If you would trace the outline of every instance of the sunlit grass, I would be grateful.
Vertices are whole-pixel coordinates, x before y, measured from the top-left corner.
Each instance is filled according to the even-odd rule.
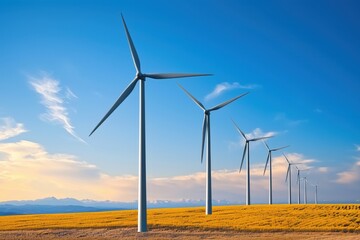
[[[149,229],[156,228],[194,229],[209,230],[226,230],[249,231],[339,231],[360,232],[360,205],[355,204],[303,205],[292,205],[271,205],[233,206],[222,206],[213,208],[213,215],[205,216],[205,209],[201,207],[189,208],[148,209],[148,223]],[[0,217],[0,230],[50,229],[69,228],[102,228],[125,227],[137,227],[137,210],[123,210],[120,211],[84,213],[29,215],[7,216]]]

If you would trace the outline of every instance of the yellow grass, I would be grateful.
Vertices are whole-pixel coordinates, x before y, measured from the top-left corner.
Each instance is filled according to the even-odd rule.
[[[327,231],[360,232],[360,205],[356,204],[302,205],[292,205],[280,205],[222,206],[213,208],[213,215],[206,216],[203,207],[190,208],[158,209],[148,209],[148,221],[149,231],[152,228],[162,228],[210,230],[260,231]],[[102,228],[125,227],[136,227],[137,223],[137,210],[124,210],[120,211],[85,213],[59,214],[29,215],[7,216],[0,217],[0,230],[62,229],[65,228]]]

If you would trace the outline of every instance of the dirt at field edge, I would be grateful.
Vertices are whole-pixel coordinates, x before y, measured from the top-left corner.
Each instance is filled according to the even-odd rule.
[[[159,239],[157,240],[173,239],[177,240],[184,239],[192,239],[196,240],[201,239],[242,239],[247,240],[251,239],[268,240],[272,239],[311,240],[319,239],[336,240],[360,240],[360,233],[328,232],[248,232],[226,231],[214,231],[192,230],[181,230],[158,228],[151,229],[145,233],[137,233],[137,228],[105,228],[93,229],[56,229],[34,230],[4,231],[0,231],[0,240],[32,240],[36,239],[43,240],[53,240],[57,239],[66,240],[74,239],[87,240],[110,240],[121,239],[125,240],[136,239]]]

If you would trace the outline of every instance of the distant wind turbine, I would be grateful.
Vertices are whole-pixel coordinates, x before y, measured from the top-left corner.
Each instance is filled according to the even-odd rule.
[[[311,182],[307,181],[311,186],[315,188],[315,199],[314,197],[315,204],[318,204],[317,195],[317,191],[318,185],[312,184]]]
[[[307,204],[307,178],[305,177],[303,177],[304,185],[304,204]]]
[[[291,189],[291,166],[299,163],[291,163],[284,153],[283,154],[283,155],[288,163],[288,167],[286,177],[285,182],[288,182],[288,202],[289,204],[293,203],[291,201],[292,199],[291,194],[292,196]]]
[[[135,78],[131,82],[123,92],[114,104],[92,131],[89,136],[91,136],[96,130],[112,113],[131,93],[139,80],[140,84],[139,105],[140,110],[139,111],[139,179],[138,202],[138,232],[147,232],[147,217],[146,213],[147,209],[146,200],[146,154],[145,131],[145,78],[159,79],[180,78],[187,77],[204,76],[208,76],[212,74],[200,74],[178,73],[153,73],[147,74],[141,72],[140,61],[136,50],[123,16],[122,15],[122,20],[125,30],[133,61],[135,66],[136,72]]]
[[[204,117],[202,131],[202,136],[201,159],[201,164],[203,160],[204,147],[205,143],[205,137],[207,140],[207,146],[206,173],[206,214],[208,215],[212,214],[212,198],[211,175],[211,150],[210,127],[210,113],[223,107],[238,99],[243,96],[247,95],[249,93],[248,92],[238,96],[209,109],[206,109],[203,104],[199,101],[184,88],[179,84],[178,84],[181,89],[204,111]]]
[[[310,170],[310,168],[304,169],[299,169],[296,165],[297,172],[297,176],[298,192],[298,204],[302,203],[301,202],[300,200],[301,192],[300,179],[300,175],[301,171],[305,171]]]
[[[265,175],[265,173],[267,168],[268,162],[269,164],[269,204],[272,204],[272,152],[276,151],[289,147],[289,145],[287,146],[280,147],[278,148],[270,149],[266,141],[263,141],[265,145],[268,150],[268,154],[266,162],[264,169],[263,175]]]
[[[238,131],[243,137],[245,140],[245,144],[242,159],[239,172],[240,171],[241,172],[242,167],[246,153],[247,151],[247,164],[246,162],[247,167],[246,186],[246,205],[250,205],[251,204],[250,197],[250,142],[253,142],[269,138],[274,137],[272,136],[266,136],[255,138],[247,138],[245,134],[244,134],[233,120],[232,121],[235,127]]]

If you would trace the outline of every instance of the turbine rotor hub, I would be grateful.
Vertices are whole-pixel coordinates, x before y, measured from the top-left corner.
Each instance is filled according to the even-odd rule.
[[[145,74],[144,76],[141,72],[137,72],[136,76],[138,79],[145,80]]]

